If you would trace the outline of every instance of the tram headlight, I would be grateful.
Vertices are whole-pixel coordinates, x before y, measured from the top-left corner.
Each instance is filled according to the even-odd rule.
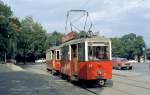
[[[97,70],[97,74],[100,75],[102,75],[103,71],[101,70]]]

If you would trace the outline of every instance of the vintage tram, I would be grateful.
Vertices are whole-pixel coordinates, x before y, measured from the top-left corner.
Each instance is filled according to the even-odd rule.
[[[48,70],[53,71],[53,70],[58,71],[60,72],[61,76],[66,78],[70,80],[85,81],[93,81],[100,84],[100,85],[104,85],[106,80],[111,79],[112,77],[112,67],[111,48],[111,41],[110,39],[103,36],[93,35],[95,34],[91,31],[92,25],[92,23],[88,22],[89,13],[87,11],[83,10],[69,10],[67,14],[66,26],[65,29],[67,33],[67,30],[71,31],[66,35],[63,37],[62,41],[63,43],[59,46],[53,47],[49,49],[47,55],[49,55],[50,56],[48,61],[47,62],[47,66]],[[81,21],[79,20],[83,17],[85,17],[85,21],[84,24],[83,29],[80,29],[73,24],[73,22],[77,21]],[[72,20],[70,14],[73,12],[83,13],[80,19],[78,19]],[[58,56],[56,51],[59,51],[59,58],[56,56]],[[76,29],[78,30],[78,32],[73,32]],[[78,25],[82,27],[81,23]],[[70,24],[70,30],[68,28]],[[79,33],[81,35],[75,35]],[[90,23],[90,25],[86,25],[89,23]],[[56,64],[60,64],[57,66],[56,65]],[[58,67],[59,68],[54,68],[57,67]]]
[[[89,38],[84,38],[76,39],[65,42],[61,45],[61,67],[60,71],[63,76],[65,75],[66,76],[71,80],[78,80],[95,81],[99,83],[100,85],[104,85],[105,81],[112,78],[112,70],[111,51],[111,40],[102,36],[97,37],[97,36]]]
[[[60,71],[60,56],[61,58],[60,53],[60,47],[59,46],[55,46],[53,47],[52,47],[47,50],[46,59],[47,66],[47,70],[52,72],[53,73],[59,73]]]

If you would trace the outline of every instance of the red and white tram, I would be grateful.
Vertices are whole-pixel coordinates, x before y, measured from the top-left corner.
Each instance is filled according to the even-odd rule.
[[[101,37],[83,38],[71,40],[62,44],[61,47],[61,69],[60,71],[62,75],[64,75],[68,76],[70,80],[75,80],[73,79],[80,80],[84,80],[89,81],[91,80],[99,82],[102,86],[105,82],[105,81],[112,78],[112,70],[111,51],[111,40],[107,38],[100,36]]]
[[[87,11],[83,10],[69,10],[67,14],[67,18],[65,30],[69,30],[67,28],[68,25],[70,25],[70,31],[72,31],[75,29],[79,30],[78,32],[82,34],[84,34],[79,37],[78,37],[75,32],[71,32],[64,36],[62,40],[63,42],[64,43],[59,46],[50,48],[47,52],[47,69],[52,71],[56,71],[60,72],[63,77],[65,76],[66,77],[70,79],[68,80],[74,80],[93,81],[97,82],[101,85],[104,85],[106,80],[111,79],[112,77],[112,67],[111,48],[111,40],[102,36],[97,36],[93,35],[91,30],[90,30],[92,26],[92,22],[89,26],[88,30],[86,29],[87,27],[89,14]],[[81,16],[81,19],[84,15],[85,16],[85,20],[83,29],[80,29],[76,27],[77,26],[73,24],[74,21],[78,21],[76,20],[71,20],[70,16],[68,15],[73,12],[83,13],[83,16]],[[81,23],[78,25],[81,26]],[[70,21],[68,24],[68,20]],[[60,52],[61,50],[61,54]]]
[[[51,48],[47,50],[46,58],[47,68],[48,71],[56,72],[60,72],[60,47],[58,46],[53,46],[55,47],[51,47]]]

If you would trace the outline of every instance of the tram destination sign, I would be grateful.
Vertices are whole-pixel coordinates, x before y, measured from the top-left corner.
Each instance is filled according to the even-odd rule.
[[[66,42],[75,38],[76,37],[76,33],[74,32],[70,32],[62,38],[62,42]]]

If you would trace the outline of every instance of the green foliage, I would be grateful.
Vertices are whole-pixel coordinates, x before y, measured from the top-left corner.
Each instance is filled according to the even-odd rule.
[[[125,57],[129,59],[134,59],[135,56],[139,57],[143,55],[143,48],[145,47],[145,43],[142,36],[137,36],[136,34],[132,33],[125,35],[120,38],[112,38],[112,52],[113,56],[120,57]]]
[[[49,44],[51,46],[56,46],[60,44],[61,44],[62,40],[62,37],[65,35],[59,32],[55,31],[53,33],[49,35],[47,41],[47,46]]]
[[[24,59],[32,56],[33,61],[35,58],[36,57],[44,57],[46,49],[48,49],[50,45],[57,45],[61,43],[62,38],[63,34],[60,33],[55,31],[50,35],[49,36],[43,28],[42,25],[36,22],[31,18],[33,17],[26,17],[21,21],[19,21],[15,16],[14,18],[10,7],[0,1],[0,44],[0,60],[4,60],[4,55],[7,54],[7,58],[15,58],[16,54],[19,59],[23,57],[24,61],[27,59]]]
[[[47,43],[45,43],[47,38],[46,36],[46,32],[40,24],[36,22],[35,23],[31,17],[27,17],[21,21],[21,25],[22,29],[21,30],[19,39],[18,44],[18,53],[24,55],[25,57],[27,53],[32,53],[36,56],[37,56],[42,53],[44,53],[45,49],[46,49],[45,44]]]
[[[11,17],[12,16],[12,12],[10,7],[5,4],[3,3],[5,2],[0,1],[0,15],[6,17]]]
[[[27,17],[20,22],[15,16],[14,18],[11,10],[10,7],[5,4],[1,1],[0,2],[0,44],[0,60],[4,60],[4,55],[7,54],[7,58],[15,58],[16,55],[22,56],[26,57],[26,55],[30,55],[35,54],[33,55],[37,56],[41,54],[44,54],[45,50],[49,47],[46,42],[47,38],[47,34],[45,30],[43,28],[39,23],[35,22],[34,21],[31,17]]]
[[[15,49],[16,47],[16,41],[17,41],[16,39],[18,35],[17,31],[18,33],[20,29],[20,24],[18,19],[14,17],[12,17],[12,12],[10,8],[11,7],[9,7],[1,1],[0,4],[0,44],[1,42],[0,47],[0,58],[3,59],[4,59],[4,53],[8,52],[7,53],[7,57],[11,58],[12,56],[13,58],[16,51]]]
[[[42,25],[36,22],[31,18],[33,17],[26,17],[21,21],[18,20],[18,18],[14,17],[10,7],[5,4],[1,1],[0,2],[0,60],[4,60],[4,54],[7,53],[7,57],[10,58],[14,58],[16,55],[21,57],[24,56],[24,58],[31,56],[32,56],[33,59],[36,59],[33,57],[40,57],[40,55],[45,55],[45,50],[49,48],[50,46],[55,45],[59,45],[61,42],[64,34],[60,33],[56,31],[50,34],[47,34],[45,30],[43,29]],[[129,59],[138,56],[138,57],[143,55],[143,48],[145,47],[145,43],[142,36],[138,36],[135,34],[131,33],[129,34],[124,36],[120,38],[112,38],[112,50],[113,56],[120,57],[125,57]],[[84,37],[89,35],[87,33],[83,31],[84,32],[77,33],[77,37]]]
[[[115,57],[122,57],[122,54],[125,54],[124,48],[122,46],[122,40],[121,42],[120,38],[114,38],[110,39],[112,40],[112,55]]]
[[[145,52],[147,59],[149,59],[150,61],[150,48],[149,48],[145,50]]]

